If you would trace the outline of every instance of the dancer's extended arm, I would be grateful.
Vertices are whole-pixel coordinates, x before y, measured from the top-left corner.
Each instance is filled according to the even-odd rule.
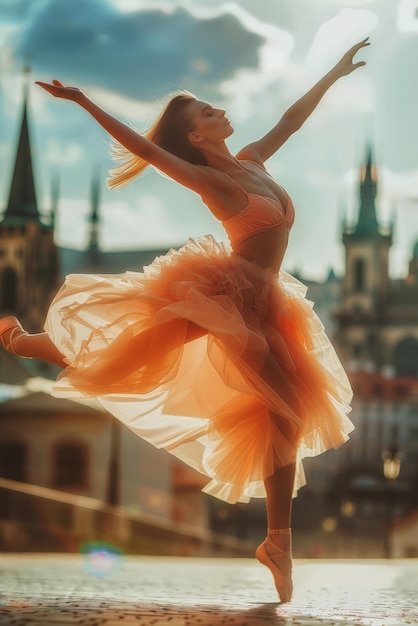
[[[132,153],[137,155],[181,184],[195,191],[201,195],[205,193],[205,189],[214,183],[212,171],[207,168],[191,164],[167,151],[150,141],[132,128],[105,111],[91,100],[79,88],[66,86],[55,79],[52,84],[40,82],[36,83],[55,97],[75,102],[86,110],[107,132]]]
[[[278,150],[294,132],[298,130],[311,114],[317,106],[324,95],[333,84],[341,77],[349,74],[359,67],[365,65],[364,60],[353,64],[353,56],[362,48],[369,45],[368,38],[355,45],[346,52],[337,64],[304,95],[285,112],[275,127],[259,140],[248,145],[239,152],[239,158],[248,158],[255,161],[264,162]]]

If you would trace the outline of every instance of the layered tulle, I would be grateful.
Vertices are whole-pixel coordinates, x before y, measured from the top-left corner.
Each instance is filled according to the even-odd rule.
[[[344,371],[310,303],[305,297],[306,287],[283,271],[277,276],[272,270],[264,270],[231,252],[228,247],[208,236],[195,240],[189,240],[185,246],[157,259],[141,273],[129,272],[119,275],[70,275],[51,305],[46,324],[47,331],[69,364],[56,383],[54,394],[67,397],[85,395],[98,397],[104,407],[140,436],[158,447],[165,449],[211,479],[203,490],[228,502],[246,501],[251,497],[265,497],[263,480],[277,468],[293,461],[296,437],[298,467],[294,492],[305,482],[301,460],[342,444],[353,427],[348,417],[351,389]]]

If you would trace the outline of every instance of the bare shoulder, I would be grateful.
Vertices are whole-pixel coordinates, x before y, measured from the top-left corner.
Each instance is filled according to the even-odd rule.
[[[250,144],[242,149],[236,154],[236,158],[243,161],[250,161],[255,163],[261,167],[261,168],[265,169],[264,162],[259,153],[256,147],[256,144]]]

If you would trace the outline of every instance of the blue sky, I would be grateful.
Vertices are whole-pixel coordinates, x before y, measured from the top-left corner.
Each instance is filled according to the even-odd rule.
[[[368,142],[372,142],[379,171],[379,217],[384,224],[395,214],[396,234],[391,258],[393,275],[404,274],[418,233],[418,0],[246,0],[228,3],[209,0],[0,0],[0,206],[6,203],[20,117],[23,86],[22,68],[29,59],[33,81],[57,79],[80,87],[107,110],[143,130],[159,111],[159,99],[177,88],[186,88],[200,97],[226,109],[236,132],[228,142],[233,151],[264,134],[290,105],[339,59],[348,47],[369,34],[372,45],[359,55],[368,65],[335,84],[305,126],[266,164],[272,174],[292,194],[298,216],[285,263],[287,270],[299,270],[308,276],[322,278],[331,266],[340,272],[344,262],[339,230],[343,213],[354,219],[358,205],[357,189],[358,170]],[[105,187],[106,170],[112,165],[107,154],[107,136],[86,113],[71,103],[53,99],[35,86],[30,87],[31,134],[36,156],[37,189],[41,210],[49,210],[51,180],[57,171],[61,180],[57,240],[63,245],[81,248],[86,242],[90,189],[93,172],[99,168],[103,181],[101,199],[101,240],[103,248],[154,247],[182,244],[189,236],[211,233],[224,240],[225,234],[197,196],[150,170],[124,190],[109,192]]]

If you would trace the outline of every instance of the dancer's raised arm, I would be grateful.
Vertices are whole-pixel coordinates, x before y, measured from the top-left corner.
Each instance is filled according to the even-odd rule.
[[[52,84],[37,81],[36,83],[55,97],[72,101],[84,108],[106,131],[132,154],[137,156],[147,163],[154,166],[181,184],[195,191],[201,195],[205,193],[206,188],[214,184],[214,173],[206,168],[200,167],[179,157],[149,140],[143,135],[105,111],[86,96],[79,88],[66,86],[59,81],[53,80]]]
[[[275,127],[259,140],[248,145],[239,152],[239,157],[263,162],[273,155],[287,140],[293,133],[299,129],[312,113],[330,87],[341,77],[349,74],[359,67],[365,65],[365,61],[353,62],[353,58],[360,49],[369,45],[368,37],[349,49],[335,66],[325,75],[303,96],[285,112]]]

